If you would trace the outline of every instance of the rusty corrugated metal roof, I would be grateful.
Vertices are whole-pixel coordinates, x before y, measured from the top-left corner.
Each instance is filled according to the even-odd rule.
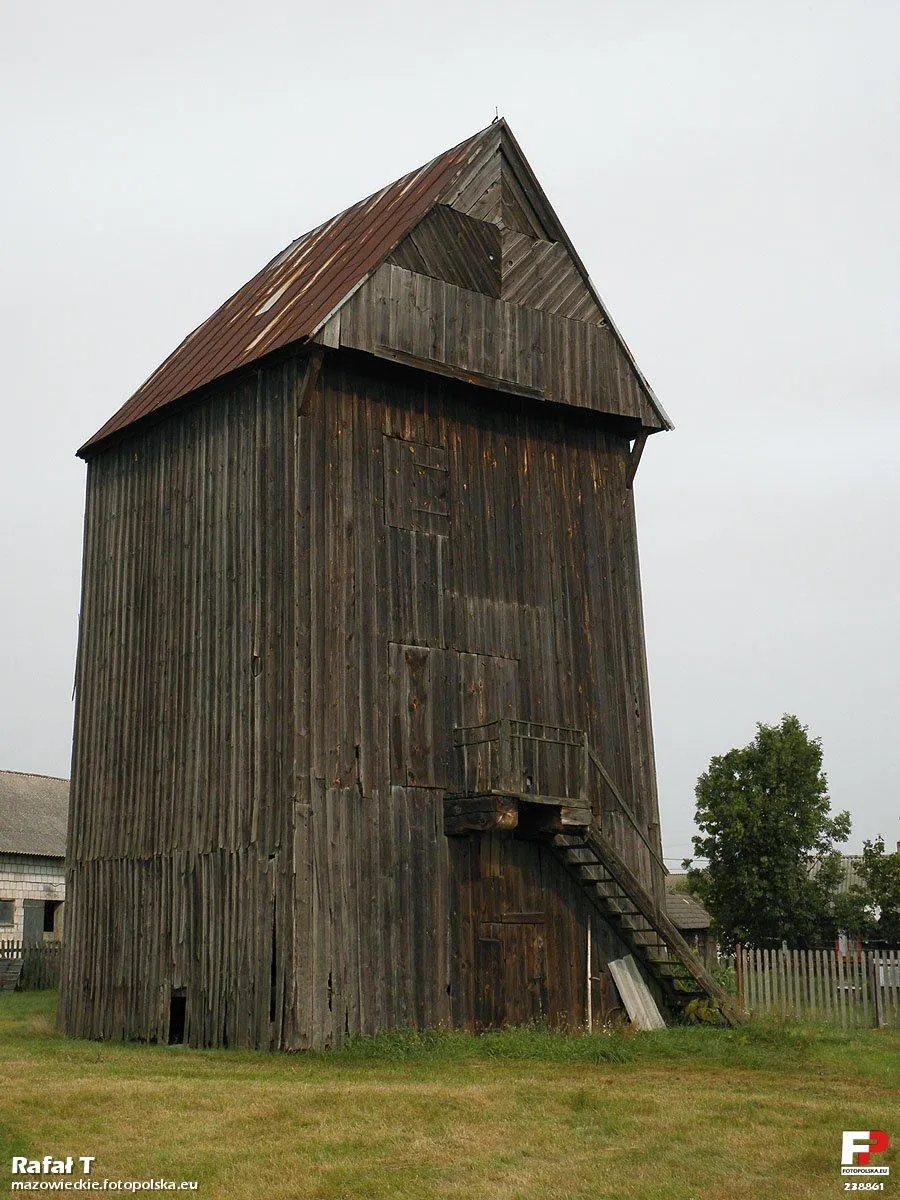
[[[309,337],[422,218],[441,195],[478,155],[483,140],[498,127],[494,124],[294,241],[187,337],[135,393],[77,452],[84,456],[106,438],[181,397],[288,344]]]

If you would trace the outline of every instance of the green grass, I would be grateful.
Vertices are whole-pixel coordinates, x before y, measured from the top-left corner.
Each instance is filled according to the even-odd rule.
[[[7,1187],[11,1155],[96,1155],[95,1179],[198,1179],[203,1197],[443,1197],[590,1198],[594,1200],[735,1200],[746,1197],[784,1199],[843,1195],[838,1169],[841,1129],[883,1128],[899,1139],[900,1031],[828,1031],[768,1023],[735,1030],[681,1027],[655,1033],[567,1037],[541,1029],[510,1030],[475,1038],[461,1033],[393,1034],[357,1039],[335,1053],[284,1055],[74,1041],[53,1032],[53,993],[24,993],[0,998],[0,1178]]]

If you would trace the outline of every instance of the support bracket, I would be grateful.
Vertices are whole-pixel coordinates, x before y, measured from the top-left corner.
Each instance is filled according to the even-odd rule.
[[[634,444],[630,452],[627,472],[626,485],[628,489],[632,489],[634,481],[640,461],[647,439],[649,435],[647,430],[642,429],[637,435],[635,439]]]

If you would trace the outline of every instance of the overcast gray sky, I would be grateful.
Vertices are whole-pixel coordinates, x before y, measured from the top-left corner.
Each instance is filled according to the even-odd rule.
[[[853,848],[877,833],[900,838],[900,704],[900,567],[898,563],[900,318],[900,5],[894,0],[730,3],[726,0],[619,0],[613,3],[298,3],[162,0],[140,7],[96,0],[35,5],[1,0],[0,12],[2,352],[4,357],[0,548],[0,768],[68,774],[85,468],[73,453],[196,324],[290,239],[490,122],[496,106],[506,116],[677,431],[651,439],[636,481],[664,843],[670,860],[690,850],[694,782],[712,755],[751,740],[756,723],[792,710],[823,740],[833,805],[854,814]]]

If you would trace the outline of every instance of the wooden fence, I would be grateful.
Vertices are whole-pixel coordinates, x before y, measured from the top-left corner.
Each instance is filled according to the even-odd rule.
[[[62,943],[57,941],[25,943],[20,940],[0,940],[0,990],[30,990],[59,988]]]
[[[833,950],[766,950],[738,947],[734,960],[740,1002],[745,1012],[752,1015],[767,1013],[806,1022],[819,1022],[839,1025],[843,1028],[869,1026],[900,1026],[900,950],[868,951],[843,955]]]

